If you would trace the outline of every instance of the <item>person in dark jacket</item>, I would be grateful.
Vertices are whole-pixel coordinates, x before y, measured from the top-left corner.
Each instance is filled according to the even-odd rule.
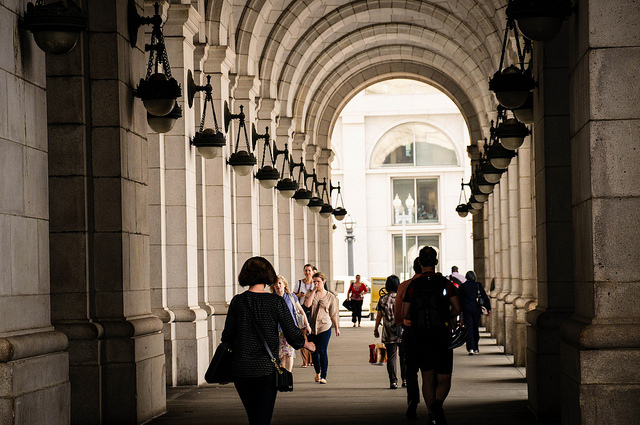
[[[251,314],[255,318],[273,355],[277,358],[279,346],[279,324],[287,341],[294,349],[304,347],[315,352],[315,344],[306,342],[302,332],[295,324],[287,305],[282,297],[265,291],[265,287],[277,283],[277,276],[270,262],[262,257],[252,257],[245,262],[238,277],[239,285],[249,289],[233,297],[230,303],[221,340],[232,345],[233,354],[232,361],[232,370],[233,382],[247,413],[250,425],[269,425],[271,421],[277,393],[275,385],[275,367],[253,324]]]
[[[491,308],[489,299],[481,283],[476,281],[476,274],[472,271],[468,271],[465,276],[466,280],[458,289],[458,293],[461,300],[463,318],[463,322],[468,331],[468,335],[466,343],[466,347],[469,355],[479,354],[479,350],[478,346],[479,340],[479,330],[480,318],[482,314],[482,307],[478,301],[480,299],[489,314]]]

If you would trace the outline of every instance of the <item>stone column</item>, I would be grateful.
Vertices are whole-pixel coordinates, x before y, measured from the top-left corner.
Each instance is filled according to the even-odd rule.
[[[333,283],[332,272],[332,238],[333,228],[332,230],[333,221],[332,217],[324,218],[317,214],[317,246],[318,252],[317,267],[326,274],[328,287]],[[320,179],[326,178],[327,185],[326,189],[329,202],[331,201],[330,188],[331,169],[330,165],[334,155],[332,149],[322,149],[318,162],[318,174]]]
[[[135,48],[129,45],[126,27],[116,19],[125,12],[124,3],[106,2],[86,2],[89,20],[88,45],[78,46],[71,54],[51,62],[50,74],[49,117],[55,135],[49,145],[62,148],[56,153],[58,165],[50,178],[52,190],[50,199],[52,225],[51,254],[52,266],[52,310],[55,326],[67,334],[70,340],[70,372],[72,395],[71,423],[85,424],[145,422],[165,411],[164,360],[160,320],[151,314],[149,263],[148,158],[146,112],[140,100],[134,99],[132,89],[146,71],[143,30]]]
[[[636,80],[640,70],[640,42],[638,38],[640,11],[635,3],[623,1],[603,3],[591,0],[581,2],[571,33],[575,37],[569,47],[570,57],[571,157],[575,276],[575,311],[572,318],[562,326],[562,394],[566,395],[561,414],[562,423],[572,425],[617,424],[636,423],[640,414],[640,348],[640,249],[640,188],[637,183],[640,176],[640,150],[637,142],[640,137],[639,88]]]
[[[539,86],[534,93],[533,153],[535,164],[534,177],[535,185],[538,305],[535,310],[528,313],[527,320],[532,325],[528,328],[527,361],[527,371],[530,409],[539,417],[557,418],[560,413],[561,396],[560,387],[560,345],[559,326],[573,311],[573,265],[571,193],[571,168],[569,122],[569,81],[568,54],[569,25],[565,24],[561,32],[555,39],[546,43],[534,43],[534,64]]]
[[[205,285],[207,289],[206,301],[213,309],[213,317],[209,325],[211,347],[213,351],[220,340],[221,331],[224,327],[228,304],[236,291],[236,276],[233,260],[232,201],[232,169],[226,162],[233,148],[233,140],[230,134],[226,134],[226,145],[221,156],[204,161],[203,169],[205,189],[205,203],[207,252],[206,256],[207,272]],[[224,102],[229,100],[229,75],[235,56],[230,48],[223,46],[209,46],[202,74],[211,76],[213,102],[220,130],[224,132],[224,119],[223,114]],[[204,125],[213,128],[213,121],[209,118]]]
[[[493,213],[491,217],[493,224],[493,244],[494,250],[493,255],[495,267],[494,272],[495,285],[491,293],[492,301],[491,299],[492,311],[491,319],[492,325],[492,334],[499,344],[503,344],[504,340],[504,329],[503,325],[504,315],[504,309],[500,315],[500,309],[504,304],[500,302],[498,296],[502,293],[504,285],[502,267],[502,236],[501,238],[502,228],[500,219],[501,209],[501,191],[502,188],[500,184],[495,186],[492,196],[493,206]]]
[[[232,171],[235,191],[235,207],[234,211],[235,223],[235,241],[236,251],[235,266],[238,273],[247,259],[258,254],[260,249],[259,238],[259,220],[258,195],[259,185],[253,175],[258,167],[254,167],[253,172],[246,176],[240,176]],[[255,119],[256,98],[259,88],[259,80],[254,76],[238,76],[232,95],[234,100],[230,106],[231,112],[236,114],[240,112],[240,105],[244,106],[245,120],[249,142],[251,147],[251,124]],[[239,129],[237,120],[233,120],[231,127],[233,136],[231,146],[234,151]],[[243,131],[239,136],[239,150],[247,150],[245,135]]]
[[[320,270],[321,270],[318,265],[318,221],[320,218],[319,214],[313,212],[307,208],[307,238],[306,238],[308,262],[316,266]],[[305,155],[307,170],[311,173],[314,169],[317,173],[316,165],[317,166],[318,157],[320,154],[320,148],[316,145],[307,145]],[[322,195],[317,192],[317,196]],[[313,190],[310,186],[309,190]]]
[[[185,81],[188,70],[193,69],[195,48],[193,38],[199,27],[200,16],[191,5],[171,4],[163,31],[172,73],[184,89],[180,100],[184,118],[178,121],[172,130],[164,135],[163,154],[164,174],[163,196],[165,214],[166,256],[166,301],[164,306],[165,324],[164,328],[167,363],[167,380],[170,385],[196,385],[204,382],[204,373],[209,362],[207,311],[200,307],[198,276],[198,241],[196,151],[189,143],[195,132],[194,110],[188,107]]]
[[[296,205],[294,200],[285,198],[282,196],[277,196],[278,234],[278,242],[279,262],[276,266],[279,273],[287,279],[292,288],[295,283],[298,270],[295,267],[295,247],[294,224],[294,209]],[[288,117],[280,117],[275,133],[278,149],[284,149],[286,143],[289,150],[290,157],[297,161],[292,150],[292,119]],[[298,182],[301,188],[302,182],[298,180],[298,174],[289,175],[289,170],[285,168],[284,173],[285,178],[289,176]],[[284,158],[282,154],[277,163],[281,165]],[[282,172],[282,167],[277,169]],[[302,209],[298,205],[297,209]]]
[[[496,338],[498,345],[502,345],[506,347],[507,343],[506,326],[505,318],[506,314],[506,307],[505,298],[510,292],[511,281],[509,248],[510,244],[509,211],[509,179],[504,175],[499,184],[499,204],[500,214],[498,218],[500,227],[500,248],[501,266],[499,278],[501,282],[501,289],[497,296],[497,310],[498,332]]]
[[[503,178],[508,180],[508,201],[509,249],[510,279],[511,283],[509,292],[505,297],[505,352],[508,354],[514,354],[515,347],[516,327],[515,309],[514,300],[521,295],[521,288],[520,249],[519,245],[520,241],[519,202],[519,188],[518,159],[517,157],[512,160],[509,170]]]
[[[527,339],[526,332],[527,325],[526,318],[526,313],[535,307],[535,280],[534,272],[535,256],[533,244],[532,195],[531,164],[531,139],[529,136],[518,150],[517,164],[519,207],[518,215],[519,219],[519,246],[520,289],[519,295],[513,302],[515,309],[515,319],[514,364],[521,367],[525,365]]]
[[[56,92],[66,94],[65,100],[78,100],[67,109],[60,108],[47,129],[48,110],[61,104],[48,104],[49,67],[45,63],[45,54],[36,45],[31,34],[18,26],[25,5],[21,2],[5,3],[0,8],[0,23],[6,35],[3,39],[4,50],[0,67],[0,186],[0,422],[7,425],[49,424],[66,425],[70,420],[70,395],[68,342],[66,334],[53,329],[50,292],[62,290],[50,284],[50,276],[58,276],[64,273],[73,281],[59,282],[70,292],[86,283],[86,253],[87,235],[81,228],[86,221],[84,206],[87,162],[83,150],[85,142],[84,111],[81,99],[87,87],[78,69],[60,78],[61,85]],[[49,161],[67,193],[76,195],[72,208],[50,210],[48,195],[59,196],[48,181],[48,165]],[[68,252],[60,258],[79,266],[77,270],[59,263],[56,256],[50,257],[50,245],[59,246],[67,243]],[[64,235],[66,240],[55,241],[55,235],[50,235],[50,229],[67,223],[79,231]],[[82,47],[86,47],[87,39],[83,36],[71,57],[75,63],[83,63]],[[58,216],[55,223],[50,222],[50,214]],[[76,263],[74,254],[80,255]],[[54,158],[62,162],[53,163]]]
[[[490,303],[493,311],[495,307],[495,277],[496,273],[495,260],[494,229],[494,195],[488,197],[488,199],[483,210],[486,211],[482,213],[485,221],[486,236],[485,243],[486,261],[488,265],[484,283],[485,290],[490,299]],[[492,310],[493,314],[485,319],[485,323],[489,332],[495,337],[495,330],[494,319],[496,316]]]
[[[278,237],[277,191],[275,188],[271,189],[266,189],[259,185],[259,213],[260,221],[259,225],[260,239],[260,255],[268,259],[277,270],[279,262]],[[265,133],[268,126],[271,139],[269,142],[273,148],[273,144],[276,140],[275,134],[276,126],[275,127],[276,118],[279,113],[279,107],[278,102],[274,99],[261,99],[259,108],[257,112],[258,121],[256,124],[256,130],[260,135]],[[264,165],[271,165],[271,158],[268,152],[264,152],[264,139],[259,139],[255,148],[255,153],[258,160],[258,164],[256,168],[256,172],[263,162],[263,151],[266,155],[264,161]]]
[[[302,207],[296,204],[293,208],[294,220],[294,274],[293,281],[303,277],[303,269],[305,264],[309,262],[308,254],[307,237],[308,227],[307,225],[308,215],[312,214],[307,207]],[[293,157],[296,162],[301,161],[306,165],[305,157],[306,145],[306,141],[304,135],[299,133],[294,135],[292,153],[293,151]],[[305,185],[304,176],[301,176],[302,180],[300,183],[301,187]],[[311,186],[307,184],[306,188],[311,190]],[[296,168],[296,173],[299,172],[299,168]]]

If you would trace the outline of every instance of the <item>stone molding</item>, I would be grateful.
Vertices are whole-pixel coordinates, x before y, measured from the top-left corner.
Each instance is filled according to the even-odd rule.
[[[63,351],[67,349],[68,345],[68,340],[66,335],[59,331],[36,332],[37,333],[0,338],[0,363],[6,363],[11,361]]]
[[[560,334],[563,341],[572,345],[585,349],[610,349],[614,348],[637,349],[640,345],[640,324],[590,324],[582,322],[573,317],[563,322],[560,327]]]

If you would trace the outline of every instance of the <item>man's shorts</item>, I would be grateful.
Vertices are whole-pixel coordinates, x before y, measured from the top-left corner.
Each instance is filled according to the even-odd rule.
[[[435,370],[436,374],[451,374],[453,367],[453,350],[448,349],[449,343],[449,330],[445,328],[441,331],[433,331],[423,334],[414,333],[414,353],[417,364],[422,371],[426,371]]]

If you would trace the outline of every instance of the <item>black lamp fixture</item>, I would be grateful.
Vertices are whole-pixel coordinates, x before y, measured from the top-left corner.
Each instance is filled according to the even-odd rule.
[[[536,84],[532,74],[531,60],[526,70],[525,68],[525,57],[527,52],[531,58],[531,43],[529,39],[524,39],[524,50],[521,46],[520,39],[514,19],[508,17],[504,35],[500,62],[498,70],[489,81],[489,90],[494,92],[499,103],[504,107],[508,109],[514,109],[523,105],[527,99],[529,93],[534,89]],[[503,69],[509,32],[513,30],[520,67],[511,65]]]
[[[168,115],[162,116],[156,116],[151,114],[147,111],[147,120],[149,127],[153,130],[158,133],[166,133],[171,130],[174,126],[178,119],[182,117],[182,110],[177,101],[176,100],[174,107]]]
[[[34,3],[29,2],[21,24],[24,29],[31,31],[38,47],[46,53],[54,55],[62,55],[68,53],[75,47],[79,38],[80,32],[87,29],[87,19],[80,8],[73,0],[59,1],[45,5],[43,0],[38,0]]]
[[[254,177],[258,180],[261,186],[267,189],[271,189],[276,186],[281,175],[275,167],[275,160],[271,146],[269,131],[269,127],[266,127],[264,134],[258,134],[255,127],[252,123],[252,141],[254,148],[256,145],[258,140],[264,139],[262,160],[261,165]],[[265,160],[267,156],[267,149],[269,153],[270,164],[265,165]]]
[[[467,204],[466,194],[465,190],[465,186],[470,184],[465,184],[463,179],[462,178],[461,185],[461,191],[459,197],[459,203],[457,207],[456,208],[456,212],[457,212],[459,216],[463,218],[467,216],[469,211],[469,207]]]
[[[336,205],[339,205],[335,208],[334,208],[332,213],[338,221],[342,221],[345,217],[347,215],[347,211],[344,207],[344,201],[341,192],[341,187],[339,181],[337,186],[333,186],[329,180],[330,191],[332,194],[333,190],[337,190]]]
[[[187,97],[189,108],[193,106],[194,99],[196,92],[205,91],[205,99],[203,107],[201,120],[199,129],[191,140],[191,145],[195,146],[202,157],[206,159],[212,159],[221,155],[223,147],[226,145],[226,140],[224,135],[219,128],[212,97],[211,76],[207,75],[207,84],[203,86],[195,84],[191,70],[189,70],[187,76]],[[207,108],[210,103],[213,119],[214,128],[204,128]]]
[[[320,184],[317,179],[317,175],[314,169],[312,174],[308,176],[312,178],[312,187],[311,192],[314,194],[309,201],[308,205],[307,205],[310,210],[315,213],[320,213],[324,205],[323,199],[319,196],[318,187]],[[307,175],[305,173],[305,178],[307,178]]]
[[[514,151],[522,146],[525,137],[532,133],[531,132],[526,125],[515,118],[506,118],[506,114],[499,118],[499,123],[495,129],[494,134],[495,138],[497,138],[502,146],[507,149]]]
[[[284,150],[278,150],[274,142],[274,168],[276,167],[276,163],[278,155],[283,155],[283,162],[280,174],[280,180],[277,182],[276,189],[283,197],[288,199],[293,197],[298,189],[299,186],[297,181],[293,179],[293,168],[291,156],[289,152],[287,142],[284,146]],[[285,171],[288,171],[288,177],[285,177]]]
[[[249,175],[254,166],[258,163],[252,151],[255,147],[255,144],[251,147],[247,133],[245,122],[245,116],[242,105],[240,105],[240,113],[236,114],[232,114],[229,109],[226,100],[224,106],[225,131],[228,132],[228,128],[231,120],[235,119],[239,119],[239,124],[234,151],[229,158],[227,162],[234,170],[238,175],[243,176]],[[246,150],[239,150],[240,133],[244,134]]]
[[[526,124],[533,124],[534,120],[533,109],[533,92],[529,92],[527,99],[524,104],[519,107],[512,110],[515,117],[520,121]]]
[[[496,183],[492,183],[486,180],[482,174],[479,168],[476,168],[476,172],[474,176],[475,182],[480,193],[487,195],[491,194],[493,191]]]
[[[299,167],[299,176],[298,180],[302,182],[303,186],[295,191],[293,198],[297,204],[304,207],[308,205],[310,201],[313,196],[313,192],[307,189],[307,179],[313,175],[307,173],[304,164],[303,158],[301,156],[300,162],[297,163],[291,162],[291,167],[292,171],[295,167]]]
[[[173,112],[177,101],[175,100],[181,96],[181,89],[178,83],[172,76],[162,32],[162,18],[159,12],[159,3],[154,3],[155,14],[151,17],[141,17],[137,12],[137,8],[134,0],[129,0],[128,7],[128,28],[131,47],[136,47],[138,28],[143,25],[152,25],[151,44],[145,44],[145,50],[150,52],[146,76],[141,80],[134,92],[134,96],[141,98],[148,113],[154,116],[165,116]]]
[[[560,31],[563,20],[567,19],[573,11],[572,3],[568,0],[510,0],[506,10],[506,14],[517,22],[517,26],[524,36],[533,41],[548,41],[554,38]]]
[[[330,191],[327,190],[327,183],[326,178],[323,178],[323,182],[317,185],[322,185],[323,189],[322,188],[321,199],[323,200],[323,204],[319,212],[320,216],[324,218],[329,218],[332,214],[334,209],[330,203],[329,194]]]

